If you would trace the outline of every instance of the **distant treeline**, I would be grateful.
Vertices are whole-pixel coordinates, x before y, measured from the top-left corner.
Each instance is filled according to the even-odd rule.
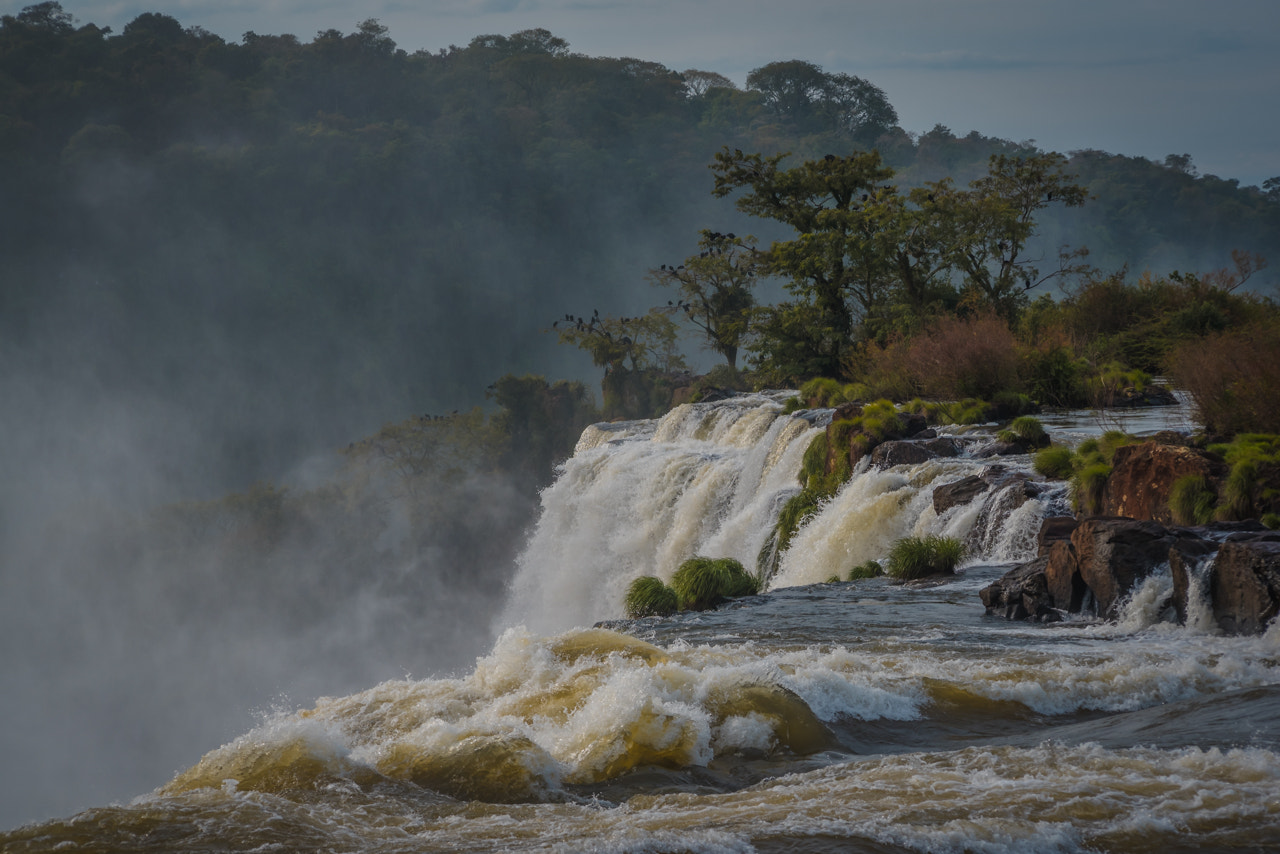
[[[592,373],[583,354],[557,346],[545,326],[566,309],[591,306],[612,315],[641,314],[664,297],[644,283],[655,261],[686,256],[704,228],[755,232],[765,244],[777,236],[711,194],[713,156],[723,148],[815,158],[877,148],[903,188],[951,177],[959,187],[985,173],[990,155],[1034,155],[1034,145],[935,128],[917,136],[898,127],[896,113],[875,84],[797,60],[757,68],[744,91],[714,71],[674,70],[640,59],[582,56],[545,29],[478,37],[465,47],[407,54],[375,19],[311,38],[248,33],[236,44],[162,14],[141,14],[118,33],[78,20],[48,1],[0,18],[0,351],[7,370],[32,370],[100,389],[138,388],[202,415],[220,440],[217,489],[243,485],[309,448],[340,445],[410,411],[471,406],[492,379],[513,371],[585,378]],[[1195,174],[1188,158],[1172,156],[1166,164],[1086,150],[1065,164],[1094,198],[1082,207],[1052,213],[1041,222],[1043,251],[1052,258],[1059,244],[1088,247],[1098,268],[1216,269],[1237,249],[1280,259],[1280,193]]]

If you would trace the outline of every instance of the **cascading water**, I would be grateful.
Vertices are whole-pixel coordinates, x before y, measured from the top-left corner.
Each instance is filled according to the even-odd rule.
[[[621,616],[626,586],[643,574],[668,579],[681,562],[695,555],[736,558],[753,571],[775,525],[780,508],[800,487],[797,476],[805,448],[830,417],[829,411],[783,414],[784,393],[738,396],[725,401],[679,406],[660,420],[588,427],[555,484],[543,493],[543,515],[521,560],[508,606],[500,621],[504,626],[522,624],[535,631],[553,631]],[[931,497],[935,487],[990,470],[992,461],[962,456],[881,470],[863,463],[844,487],[803,524],[767,585],[771,589],[826,581],[865,561],[883,558],[896,539],[937,533],[967,540],[970,563],[1005,563],[1033,557],[1040,520],[1063,496],[1062,486],[1031,499],[1020,489],[1021,481],[981,492],[974,500],[936,515]],[[1001,468],[1032,477],[1028,457],[1001,459]]]
[[[783,414],[782,394],[739,396],[719,403],[678,406],[659,421],[589,427],[557,479],[542,495],[543,514],[520,561],[507,607],[499,622],[504,626],[522,624],[537,632],[549,632],[619,616],[627,584],[642,574],[668,579],[685,559],[698,555],[735,558],[750,568],[770,535],[781,501],[798,490],[796,475],[804,452],[817,429],[808,419]]]
[[[679,408],[662,420],[590,427],[543,500],[543,514],[522,558],[500,638],[469,674],[389,682],[275,715],[134,801],[0,834],[5,853],[80,850],[175,852],[284,849],[385,854],[468,851],[730,852],[1109,851],[1271,850],[1280,830],[1280,623],[1258,637],[1225,637],[1215,631],[1201,594],[1209,564],[1191,568],[1187,626],[1164,620],[1173,577],[1158,571],[1137,586],[1114,623],[1082,619],[1047,625],[987,618],[977,592],[1032,552],[1040,517],[1063,510],[1061,489],[1026,481],[1028,459],[957,457],[880,470],[866,464],[796,533],[766,594],[713,610],[614,623],[612,628],[571,628],[618,615],[624,587],[637,574],[668,576],[689,555],[733,556],[752,566],[796,480],[804,450],[824,421],[823,414],[784,415],[779,393]],[[839,584],[820,583],[853,563],[880,556],[898,536],[928,533],[963,537],[975,557],[947,583],[912,587],[877,578]],[[936,490],[972,474],[988,485],[975,499],[935,511]],[[973,451],[983,431],[958,437]]]

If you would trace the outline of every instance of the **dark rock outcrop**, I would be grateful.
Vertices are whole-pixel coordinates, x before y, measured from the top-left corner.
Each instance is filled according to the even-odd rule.
[[[1223,631],[1229,634],[1253,634],[1263,632],[1280,610],[1280,542],[1267,537],[1252,540],[1230,541],[1223,544],[1215,560],[1210,579],[1210,596],[1214,617]]]
[[[925,462],[938,456],[923,443],[907,440],[893,440],[881,443],[875,447],[870,456],[870,465],[880,468],[887,468],[898,465],[907,464],[915,465]]]
[[[1162,525],[1152,521],[1123,518],[1092,517],[1083,520],[1071,535],[1071,542],[1075,555],[1076,568],[1082,581],[1094,597],[1098,614],[1109,619],[1115,617],[1118,606],[1136,584],[1169,559],[1170,550],[1178,543],[1178,536]]]
[[[1173,606],[1180,622],[1187,620],[1193,575],[1199,575],[1206,583],[1214,619],[1226,634],[1251,634],[1263,632],[1280,611],[1280,533],[1268,531],[1256,522],[1221,523],[1193,528],[1167,527],[1153,521],[1111,517],[1091,517],[1078,521],[1063,516],[1045,519],[1039,537],[1039,556],[1033,561],[1020,565],[979,593],[988,614],[1015,620],[1046,621],[1062,614],[1088,611],[1109,619],[1115,618],[1121,603],[1145,577],[1167,563],[1173,579]]]
[[[989,489],[991,484],[978,475],[971,475],[959,480],[935,488],[932,497],[935,513],[940,516],[953,507],[970,503],[976,496],[983,493]]]
[[[990,465],[977,475],[971,475],[954,482],[936,487],[933,493],[933,504],[935,512],[939,516],[955,506],[969,504],[979,495],[991,489],[1002,489],[1014,483],[1021,483],[1023,488],[1023,499],[1035,497],[1041,493],[1042,485],[1032,481],[1024,472],[1012,471],[1002,465]]]
[[[1212,482],[1221,481],[1227,474],[1226,464],[1214,455],[1182,445],[1163,444],[1155,441],[1117,448],[1112,461],[1112,470],[1103,489],[1099,509],[1100,515],[1118,516],[1155,521],[1167,525],[1175,522],[1169,507],[1169,497],[1175,482],[1186,475],[1200,475]]]
[[[1014,569],[979,593],[988,614],[1002,616],[1010,620],[1031,620],[1039,622],[1054,622],[1062,619],[1061,614],[1049,602],[1045,572],[1049,559],[1046,555]]]

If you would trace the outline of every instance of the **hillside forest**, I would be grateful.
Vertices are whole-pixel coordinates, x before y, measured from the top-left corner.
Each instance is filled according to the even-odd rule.
[[[468,45],[407,53],[377,19],[304,37],[246,32],[237,43],[159,13],[142,13],[118,32],[80,21],[55,1],[0,18],[0,363],[11,562],[30,561],[33,544],[64,543],[44,556],[77,585],[111,584],[83,560],[87,542],[102,561],[159,577],[184,566],[185,584],[159,589],[160,606],[227,597],[227,571],[271,588],[312,590],[310,621],[370,585],[385,595],[369,614],[443,580],[493,602],[538,498],[584,425],[598,419],[648,417],[715,392],[827,382],[814,404],[844,399],[981,399],[987,415],[1109,403],[1163,375],[1202,389],[1222,388],[1243,349],[1257,366],[1278,364],[1273,258],[1280,258],[1280,178],[1255,188],[1197,171],[1189,154],[1158,161],[1095,150],[1059,152],[945,127],[909,132],[875,83],[795,58],[754,69],[742,87],[711,69],[670,69],[645,59],[584,56],[546,29],[476,36]],[[1206,419],[1217,433],[1280,431],[1272,401],[1240,413],[1239,394]],[[466,633],[484,620],[423,630]],[[270,597],[248,597],[236,607],[264,609]]]

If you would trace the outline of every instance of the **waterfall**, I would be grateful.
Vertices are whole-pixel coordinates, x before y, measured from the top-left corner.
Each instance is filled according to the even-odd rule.
[[[710,403],[681,405],[659,420],[592,425],[584,431],[573,456],[560,467],[556,481],[542,493],[542,515],[519,562],[498,628],[522,625],[537,633],[549,633],[621,616],[626,587],[638,576],[655,575],[667,581],[684,560],[696,555],[734,558],[754,572],[759,554],[770,538],[782,505],[801,488],[797,477],[805,450],[831,414],[827,411],[784,414],[783,404],[791,392],[766,392]],[[801,526],[769,584],[770,589],[825,581],[867,560],[882,559],[896,538],[934,533],[966,539],[972,562],[1010,562],[1031,557],[1040,520],[1049,510],[1052,498],[1027,499],[1015,484],[989,490],[938,517],[931,502],[934,487],[986,471],[991,462],[962,456],[884,469],[869,468],[864,460],[848,483]],[[1000,459],[1003,468],[1031,473],[1028,458]]]

